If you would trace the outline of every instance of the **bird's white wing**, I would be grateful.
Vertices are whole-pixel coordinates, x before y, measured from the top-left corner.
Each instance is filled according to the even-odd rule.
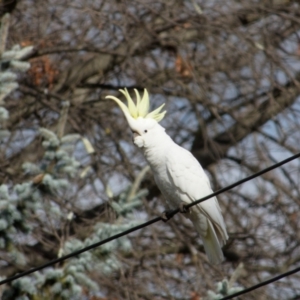
[[[212,191],[209,180],[203,169],[195,157],[188,151],[177,145],[169,153],[167,160],[167,172],[169,179],[180,193],[180,200],[189,203],[199,199],[212,193]],[[217,199],[216,197],[207,200],[196,206],[194,210],[197,209],[204,215],[217,227],[219,232],[222,237],[223,243],[228,238],[225,225]]]
[[[211,193],[212,191],[209,180],[203,169],[197,160],[190,152],[183,148],[175,144],[176,146],[172,148],[172,151],[169,151],[167,158],[166,164],[167,168],[167,172],[169,179],[180,192],[187,195],[189,199],[186,200],[186,202],[194,201]]]

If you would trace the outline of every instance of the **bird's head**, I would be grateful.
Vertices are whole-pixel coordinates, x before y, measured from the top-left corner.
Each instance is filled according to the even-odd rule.
[[[106,96],[106,98],[112,99],[119,105],[125,116],[129,125],[129,126],[133,133],[133,140],[135,145],[139,147],[148,147],[152,145],[158,137],[159,133],[164,132],[164,128],[157,123],[162,120],[166,112],[166,111],[161,112],[164,104],[159,107],[151,112],[149,112],[149,105],[150,107],[148,91],[144,88],[144,93],[142,99],[139,93],[136,89],[134,89],[136,96],[136,105],[134,102],[128,92],[126,88],[124,90],[120,89],[120,91],[127,99],[128,107],[119,99],[113,96]]]

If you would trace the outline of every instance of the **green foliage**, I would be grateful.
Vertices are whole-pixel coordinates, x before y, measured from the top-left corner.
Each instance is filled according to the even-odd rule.
[[[21,60],[25,57],[32,52],[33,48],[32,46],[22,48],[18,45],[15,45],[12,49],[3,53],[0,59],[1,70],[0,73],[0,103],[2,103],[5,97],[13,91],[18,88],[17,77],[17,73],[23,73],[27,71],[30,67],[30,63],[22,61]]]
[[[243,290],[243,288],[239,287],[230,287],[228,280],[224,279],[223,281],[217,283],[217,293],[216,293],[212,291],[208,291],[208,299],[211,300],[218,300],[235,293]]]
[[[85,252],[76,257],[66,261],[62,267],[58,268],[48,268],[43,271],[35,273],[29,276],[14,281],[8,289],[3,293],[3,299],[11,299],[11,294],[15,297],[28,297],[26,299],[82,299],[82,287],[86,287],[90,295],[97,293],[101,287],[97,282],[91,279],[89,275],[93,272],[98,272],[108,276],[122,268],[122,264],[118,259],[117,252],[129,253],[133,249],[130,240],[126,237],[121,237],[91,251]],[[135,226],[138,222],[120,218],[120,224],[97,223],[94,228],[93,233],[90,237],[83,241],[73,238],[65,243],[60,255],[64,255],[81,249],[92,244]]]
[[[146,196],[147,196],[148,192],[148,190],[144,189],[139,190],[134,196],[130,197],[132,186],[130,186],[121,193],[120,194],[118,198],[118,201],[114,201],[112,198],[110,202],[111,207],[115,210],[115,212],[121,215],[125,216],[129,213],[135,208],[140,207],[142,204],[141,199]]]
[[[210,300],[218,300],[243,290],[243,288],[238,286],[234,287],[233,285],[241,275],[245,272],[243,263],[240,263],[236,269],[234,271],[229,281],[225,279],[220,282],[218,282],[216,288],[216,292],[209,290],[207,293],[207,299]]]
[[[18,185],[15,186],[15,192],[20,195],[20,197],[16,197],[9,195],[8,186],[4,184],[0,186],[0,249],[8,249],[11,245],[12,247],[15,234],[20,231],[24,233],[29,231],[31,229],[26,222],[26,208],[31,206],[29,202],[33,197],[27,197],[30,189],[28,184]],[[28,199],[29,201],[25,201]]]
[[[12,246],[12,242],[17,232],[28,234],[34,229],[26,221],[30,214],[39,215],[38,212],[46,209],[52,220],[71,220],[72,216],[62,209],[54,202],[43,202],[43,196],[52,197],[65,194],[73,179],[77,174],[80,168],[80,164],[73,156],[74,143],[78,142],[80,135],[69,134],[60,139],[55,133],[42,127],[39,131],[43,138],[42,144],[46,152],[38,165],[26,161],[22,166],[25,173],[37,177],[36,182],[25,182],[14,186],[10,194],[8,185],[0,185],[0,247],[7,249],[8,245]],[[81,299],[83,286],[87,289],[91,295],[98,292],[101,288],[97,282],[90,278],[89,274],[96,272],[108,276],[122,268],[122,264],[118,257],[117,252],[127,253],[133,250],[130,241],[127,237],[123,237],[105,244],[92,251],[86,252],[75,258],[66,261],[64,265],[57,268],[53,267],[15,281],[4,292],[3,299],[11,299],[12,295],[16,299]],[[142,198],[147,194],[147,190],[141,190],[131,197],[133,187],[128,187],[117,199],[109,201],[118,216],[116,224],[112,224],[100,222],[95,225],[92,234],[84,241],[74,238],[68,240],[59,251],[59,256],[71,253],[135,226],[138,222],[129,219],[133,209],[142,205]],[[22,262],[22,254],[14,247],[9,252]],[[22,264],[26,264],[25,257]]]
[[[17,74],[26,72],[30,67],[30,63],[26,62],[20,60],[27,56],[33,49],[32,46],[21,48],[18,44],[10,50],[3,53],[0,59],[0,105],[4,105],[3,101],[8,95],[19,87],[17,80],[18,78]],[[0,141],[1,141],[8,137],[10,133],[5,128],[5,121],[9,118],[9,114],[8,110],[4,107],[0,106]]]
[[[39,133],[43,140],[44,155],[37,163],[23,162],[22,167],[25,175],[33,179],[17,184],[1,184],[0,189],[0,249],[8,253],[9,261],[21,266],[26,266],[26,257],[18,250],[26,238],[33,238],[34,229],[41,224],[47,222],[46,214],[51,221],[51,226],[58,229],[61,224],[72,221],[73,213],[57,203],[54,199],[63,199],[72,187],[72,181],[78,174],[82,164],[73,156],[76,143],[81,140],[88,154],[92,154],[94,149],[87,139],[82,139],[79,134],[71,134],[63,135],[69,103],[64,102],[57,133],[45,128],[39,128]],[[75,258],[66,261],[63,265],[49,268],[14,281],[3,291],[2,299],[34,300],[39,299],[82,299],[83,288],[85,288],[91,296],[100,291],[101,286],[89,275],[96,272],[108,276],[122,269],[122,263],[118,258],[118,253],[128,253],[132,251],[131,239],[123,237],[105,244],[92,251],[86,252]],[[84,240],[70,238],[62,245],[58,252],[58,257],[78,250],[135,226],[138,222],[130,220],[130,216],[133,210],[142,205],[142,198],[147,194],[147,190],[136,191],[131,185],[116,198],[110,200],[110,205],[116,213],[117,219],[115,224],[100,222],[95,225],[89,237]],[[30,64],[21,60],[31,52],[33,47],[25,47],[15,46],[10,50],[3,53],[0,59],[1,66],[0,77],[0,104],[3,104],[3,100],[19,86],[17,80],[20,73],[25,72],[30,68]],[[0,105],[0,140],[9,137],[10,133],[5,128],[6,122],[9,118],[9,111]],[[37,222],[28,222],[33,217]]]

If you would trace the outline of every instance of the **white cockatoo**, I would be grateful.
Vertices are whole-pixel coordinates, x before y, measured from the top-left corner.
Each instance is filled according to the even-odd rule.
[[[119,99],[113,96],[105,97],[112,99],[120,106],[133,133],[133,141],[135,145],[141,148],[146,159],[154,175],[155,181],[168,204],[169,208],[174,209],[180,207],[182,212],[184,212],[184,205],[192,202],[212,193],[212,191],[209,180],[203,169],[195,157],[187,150],[177,145],[165,131],[165,130],[158,122],[164,118],[166,111],[161,112],[163,105],[149,113],[149,96],[146,88],[142,98],[137,90],[135,90],[137,101],[136,105],[126,89],[119,91],[127,98],[128,107]],[[203,241],[204,248],[210,262],[215,264],[221,263],[224,258],[221,247],[225,244],[228,237],[225,225],[217,199],[213,198],[191,207],[185,215],[191,220],[196,230],[200,235]]]

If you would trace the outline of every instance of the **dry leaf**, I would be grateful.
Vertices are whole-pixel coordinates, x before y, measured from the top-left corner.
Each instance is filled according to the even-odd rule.
[[[181,57],[178,53],[176,59],[175,64],[175,68],[176,72],[180,74],[183,78],[184,77],[188,78],[192,76],[192,69],[191,65],[187,62],[183,60],[182,55]]]

